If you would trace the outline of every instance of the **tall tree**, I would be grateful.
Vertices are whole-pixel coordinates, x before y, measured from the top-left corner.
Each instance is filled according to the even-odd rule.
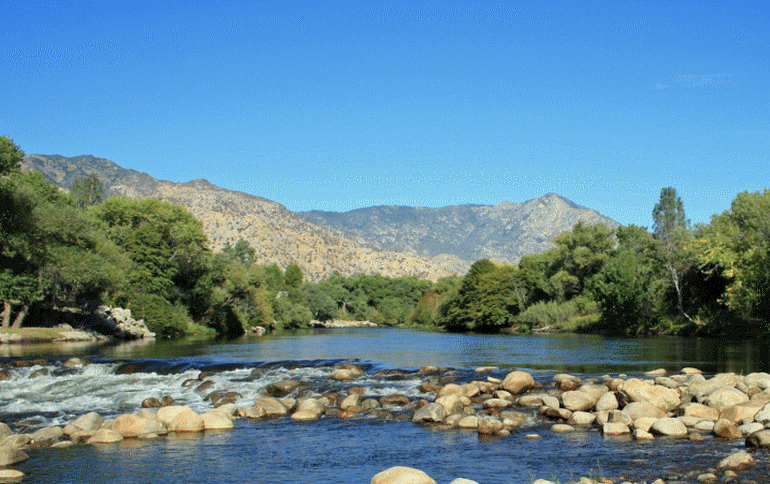
[[[4,176],[10,174],[10,173],[19,171],[20,163],[25,154],[18,145],[15,144],[12,139],[6,136],[0,136],[0,176]]]
[[[76,179],[71,187],[70,192],[78,207],[85,210],[88,207],[102,202],[104,195],[104,185],[94,172],[87,176]]]
[[[686,219],[682,201],[673,187],[666,187],[661,190],[660,199],[653,209],[653,234],[660,243],[659,257],[669,277],[676,296],[676,306],[679,313],[688,321],[693,322],[692,318],[685,312],[683,301],[683,279],[685,272],[694,266],[694,257],[687,244],[691,237],[689,223]]]

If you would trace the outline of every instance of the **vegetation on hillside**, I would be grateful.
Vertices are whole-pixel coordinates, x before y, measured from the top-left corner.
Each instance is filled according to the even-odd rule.
[[[522,258],[517,265],[498,264],[485,259],[475,262],[464,277],[453,276],[432,282],[412,277],[390,278],[379,275],[332,276],[319,283],[305,282],[300,265],[260,264],[256,250],[243,240],[214,254],[200,222],[180,206],[152,199],[137,200],[125,197],[104,198],[104,188],[92,174],[77,180],[67,195],[34,171],[18,171],[23,152],[7,136],[0,139],[0,292],[3,327],[19,327],[34,314],[51,314],[50,309],[99,301],[129,308],[161,337],[176,337],[192,333],[240,334],[254,327],[303,328],[312,320],[351,319],[371,321],[381,325],[408,326],[453,331],[595,331],[625,334],[766,334],[770,326],[770,191],[740,193],[726,212],[714,216],[709,224],[690,227],[675,188],[664,188],[653,210],[654,231],[633,225],[611,229],[606,226],[580,223],[553,239],[556,248]]]

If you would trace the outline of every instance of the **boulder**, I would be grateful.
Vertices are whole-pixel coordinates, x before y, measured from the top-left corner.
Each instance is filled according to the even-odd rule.
[[[32,442],[39,444],[49,445],[56,442],[65,435],[62,428],[57,426],[53,426],[51,427],[46,427],[38,430],[31,435]]]
[[[9,435],[13,434],[13,432],[11,428],[6,424],[2,422],[0,422],[0,440],[5,437]]]
[[[267,396],[256,396],[254,406],[255,407],[261,408],[266,416],[283,416],[288,414],[288,409],[281,401],[276,398]],[[258,409],[255,413],[259,413]]]
[[[627,434],[631,432],[628,426],[622,423],[612,422],[607,422],[602,427],[602,433],[605,435],[618,435]]]
[[[578,391],[586,393],[593,397],[594,402],[598,401],[602,396],[609,392],[609,388],[604,385],[591,383],[587,383],[582,385],[578,388]]]
[[[770,447],[770,429],[756,432],[749,435],[745,438],[745,445],[748,447]]]
[[[479,418],[474,415],[469,415],[459,420],[457,424],[459,428],[470,429],[478,429],[478,424]]]
[[[266,386],[264,390],[269,395],[278,398],[284,397],[288,395],[298,387],[300,386],[300,382],[293,380],[288,380],[286,381],[281,381],[272,383]]]
[[[635,440],[654,440],[654,435],[645,430],[638,428],[637,428],[633,430],[632,435]]]
[[[204,418],[196,412],[190,409],[188,409],[180,412],[176,415],[168,426],[168,430],[172,432],[182,433],[183,432],[200,432],[205,430]]]
[[[475,481],[463,478],[457,478],[450,482],[449,484],[480,484],[476,481]]]
[[[362,397],[358,394],[352,394],[343,399],[339,406],[340,409],[344,411],[352,409],[358,407]]]
[[[578,411],[587,411],[594,407],[596,400],[591,394],[580,391],[567,391],[562,394],[562,401],[564,408],[565,408],[573,412]]]
[[[235,426],[231,418],[223,412],[215,409],[208,411],[201,415],[205,430],[224,430],[233,429]]]
[[[451,395],[461,396],[465,395],[465,391],[462,386],[454,383],[449,383],[440,389],[437,394],[437,399],[444,396]]]
[[[715,422],[713,431],[716,436],[724,438],[729,438],[734,439],[743,437],[743,435],[734,423],[727,420],[722,419]]]
[[[513,405],[511,401],[499,398],[492,398],[484,401],[483,405],[485,408],[498,409],[507,408]]]
[[[567,423],[571,425],[590,425],[596,420],[596,416],[592,413],[580,411],[577,411],[572,414]]]
[[[720,411],[728,407],[748,402],[750,398],[745,393],[735,388],[727,386],[723,386],[718,388],[709,394],[704,403],[711,407],[715,408]]]
[[[439,423],[444,421],[447,415],[447,413],[444,407],[437,403],[433,402],[423,406],[423,407],[416,411],[412,419],[414,423]]]
[[[665,417],[666,413],[658,407],[648,402],[631,402],[623,410],[633,421],[643,417],[660,418]]]
[[[455,395],[446,395],[436,399],[435,402],[445,408],[446,415],[450,415],[452,414],[461,412],[465,405],[465,402],[470,403],[467,397]],[[510,402],[505,402],[509,405],[510,405]]]
[[[616,396],[614,392],[606,392],[598,400],[595,405],[595,411],[607,411],[617,409],[619,408],[619,403]]]
[[[158,420],[139,416],[134,414],[125,414],[118,417],[109,424],[109,428],[125,438],[131,438],[138,437],[149,434],[154,434],[161,435],[167,433],[166,426]]]
[[[620,385],[619,391],[633,402],[644,402],[649,403],[659,408],[664,412],[668,412],[673,410],[679,406],[681,402],[680,394],[677,390],[654,384],[650,382],[632,378]]]
[[[534,386],[534,379],[532,375],[526,372],[518,371],[513,371],[507,375],[501,384],[501,387],[513,394],[517,394],[522,393]]]
[[[95,431],[101,428],[104,423],[104,420],[102,416],[95,412],[90,412],[77,418],[72,424],[82,430],[93,430]]]
[[[319,399],[313,398],[306,398],[298,400],[297,409],[291,416],[292,419],[302,421],[315,420],[319,419],[325,410],[325,405]]]
[[[167,427],[168,427],[173,419],[180,413],[186,410],[191,410],[189,406],[175,405],[170,405],[158,409],[156,414],[156,418]]]
[[[438,484],[431,478],[425,473],[417,469],[400,466],[396,466],[385,470],[373,476],[370,482],[372,484]]]
[[[478,433],[484,435],[488,435],[498,433],[504,429],[504,423],[500,420],[495,418],[489,417],[482,417],[478,419]]]
[[[26,460],[30,457],[26,453],[19,449],[15,447],[4,445],[0,446],[0,466],[7,466],[12,465]]]
[[[99,443],[103,444],[119,442],[125,438],[122,435],[116,431],[105,428],[96,431],[87,441],[88,444],[95,444]]]
[[[8,482],[19,481],[23,479],[25,475],[23,472],[13,469],[0,469],[0,482]]]
[[[575,431],[575,428],[570,425],[566,424],[554,424],[551,428],[552,431],[558,433],[570,433]]]
[[[754,420],[755,416],[762,408],[764,403],[750,401],[740,404],[729,406],[721,410],[719,414],[719,419],[725,419],[737,424],[744,420],[749,419]]]
[[[717,465],[717,470],[730,469],[742,469],[755,466],[757,461],[747,452],[737,452],[721,460]]]
[[[681,406],[682,415],[688,417],[695,417],[714,422],[719,419],[719,411],[716,409],[700,403],[688,403]]]
[[[682,437],[686,436],[688,432],[686,427],[680,420],[673,418],[665,417],[657,420],[655,422],[651,427],[652,433],[672,437]]]

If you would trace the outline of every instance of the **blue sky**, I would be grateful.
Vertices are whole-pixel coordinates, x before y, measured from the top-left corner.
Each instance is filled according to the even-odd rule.
[[[635,2],[413,2],[189,1],[182,2],[5,0],[0,5],[0,134],[8,135],[29,154],[94,155],[175,183],[204,178],[219,186],[268,198],[297,211],[316,209],[342,211],[376,205],[496,204],[504,200],[519,203],[553,191],[624,223],[651,226],[651,212],[663,187],[675,186],[692,222],[705,222],[728,207],[737,193],[770,187],[770,2],[643,1]]]

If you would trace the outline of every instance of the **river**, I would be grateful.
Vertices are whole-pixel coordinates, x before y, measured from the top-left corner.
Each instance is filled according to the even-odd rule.
[[[665,338],[618,339],[583,335],[458,335],[411,330],[366,328],[303,331],[217,342],[191,340],[97,346],[88,345],[0,347],[2,361],[41,359],[33,367],[12,369],[10,380],[0,381],[0,419],[18,430],[66,423],[92,409],[107,417],[137,410],[145,398],[168,396],[201,412],[212,407],[203,393],[185,383],[206,372],[214,390],[238,392],[238,407],[250,406],[261,388],[274,381],[302,378],[315,392],[343,392],[355,384],[373,396],[401,393],[414,397],[433,398],[419,391],[424,377],[413,372],[427,364],[454,369],[458,382],[481,378],[473,369],[489,365],[501,368],[485,375],[501,378],[514,368],[528,371],[545,384],[554,374],[565,372],[587,377],[624,374],[635,376],[660,367],[675,372],[686,366],[701,368],[706,374],[728,371],[744,374],[770,370],[768,341]],[[415,425],[408,421],[370,417],[348,420],[330,416],[314,422],[295,422],[290,419],[237,421],[235,430],[173,435],[150,441],[128,440],[112,445],[81,445],[60,449],[29,449],[30,459],[14,467],[26,473],[25,482],[137,483],[141,482],[300,483],[367,483],[375,473],[397,464],[420,468],[442,484],[461,476],[482,483],[526,483],[538,478],[566,480],[589,475],[645,480],[660,477],[695,483],[688,472],[713,467],[720,458],[745,447],[742,440],[706,439],[700,442],[660,439],[642,443],[625,438],[606,438],[595,430],[558,435],[532,410],[526,424],[507,438],[481,439],[475,431],[446,430]],[[363,365],[367,376],[355,381],[334,383],[327,380],[334,363],[351,362]],[[63,372],[59,364],[68,356],[86,356],[92,363],[79,371]],[[759,468],[766,469],[770,459],[758,452]],[[379,370],[406,370],[397,378]],[[542,438],[533,440],[522,438],[527,433],[538,433]],[[49,374],[29,378],[42,369]]]

